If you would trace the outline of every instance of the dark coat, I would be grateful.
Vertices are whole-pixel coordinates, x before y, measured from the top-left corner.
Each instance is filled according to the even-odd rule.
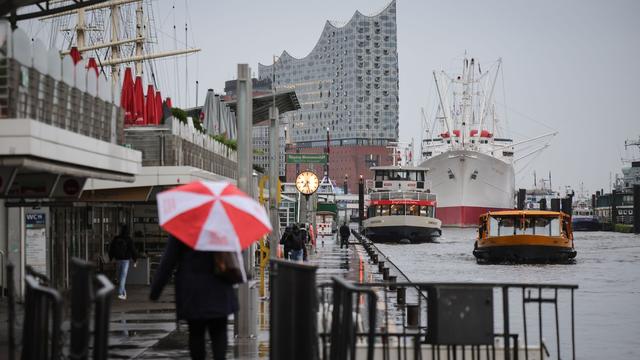
[[[174,237],[170,236],[160,264],[156,272],[151,286],[150,299],[156,301],[176,268],[175,281],[175,293],[177,313],[178,318],[187,320],[200,319],[208,319],[224,317],[238,310],[238,303],[233,286],[223,281],[214,275],[214,260],[211,252],[195,251]]]
[[[339,230],[340,234],[341,237],[344,238],[348,239],[351,233],[349,226],[345,224],[343,224],[340,228]]]
[[[112,260],[128,260],[130,259],[136,262],[138,257],[138,253],[133,241],[129,235],[124,233],[114,237],[110,243],[109,248],[109,258]]]

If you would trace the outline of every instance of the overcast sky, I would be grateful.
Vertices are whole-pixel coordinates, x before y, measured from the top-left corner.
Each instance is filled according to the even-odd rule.
[[[523,160],[516,165],[518,187],[532,187],[534,169],[540,176],[552,172],[554,189],[564,185],[578,186],[582,181],[588,190],[609,189],[609,176],[620,172],[625,139],[637,139],[640,135],[639,97],[640,71],[640,0],[591,1],[583,0],[564,1],[550,0],[526,1],[443,1],[397,0],[398,44],[400,79],[400,137],[402,141],[419,140],[421,106],[432,118],[436,97],[432,74],[433,69],[457,70],[465,52],[487,66],[501,56],[504,70],[504,94],[497,97],[498,108],[507,107],[506,119],[513,139],[521,140],[555,130],[560,132],[541,155]],[[314,46],[327,19],[347,21],[357,9],[366,15],[378,12],[388,4],[388,0],[334,0],[312,1],[287,0],[253,1],[157,0],[155,17],[162,48],[184,47],[184,24],[188,24],[187,43],[202,48],[202,52],[188,59],[189,104],[185,95],[184,60],[179,60],[177,73],[175,60],[162,61],[164,69],[157,73],[165,95],[170,92],[178,106],[195,105],[195,79],[200,83],[199,104],[203,103],[206,88],[223,91],[224,81],[235,77],[236,63],[249,63],[256,75],[258,62],[269,63],[284,50],[297,57],[306,56]],[[172,38],[175,23],[177,40]],[[178,80],[179,89],[172,84]]]

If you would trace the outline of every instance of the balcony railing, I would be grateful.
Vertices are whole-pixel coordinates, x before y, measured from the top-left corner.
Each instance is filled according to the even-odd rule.
[[[58,49],[49,49],[39,40],[32,41],[22,30],[18,29],[12,32],[7,22],[0,22],[0,119],[31,119],[107,142],[123,144],[123,112],[119,106],[119,88],[112,89],[112,84],[102,75],[97,77],[95,69],[87,69],[82,61],[75,65],[68,55],[61,59]]]

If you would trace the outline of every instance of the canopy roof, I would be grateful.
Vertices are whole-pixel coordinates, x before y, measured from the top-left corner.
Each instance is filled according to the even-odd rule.
[[[256,124],[268,119],[269,119],[269,108],[273,105],[274,99],[274,95],[272,94],[253,95],[253,123]],[[275,98],[275,103],[280,115],[287,112],[297,110],[301,108],[298,99],[294,90],[290,89],[285,89],[276,91]],[[229,105],[233,111],[237,113],[237,99],[225,100],[225,103]]]

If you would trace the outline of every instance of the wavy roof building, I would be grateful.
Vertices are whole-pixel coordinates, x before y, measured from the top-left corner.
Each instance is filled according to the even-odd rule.
[[[295,152],[312,153],[319,152],[326,146],[327,128],[330,134],[332,147],[330,158],[332,178],[351,174],[352,181],[357,181],[358,175],[365,173],[370,165],[379,165],[387,159],[385,145],[398,139],[398,91],[399,85],[397,43],[396,2],[392,1],[379,13],[368,16],[357,11],[346,24],[339,26],[334,22],[327,21],[318,42],[310,53],[302,58],[295,58],[285,51],[273,65],[259,64],[259,76],[260,80],[274,78],[276,88],[286,87],[295,89],[302,109],[283,115],[283,121],[288,127],[290,137],[294,144]],[[367,150],[353,149],[349,152],[360,157],[348,161],[337,156],[341,151],[333,151],[336,146],[367,147]]]

